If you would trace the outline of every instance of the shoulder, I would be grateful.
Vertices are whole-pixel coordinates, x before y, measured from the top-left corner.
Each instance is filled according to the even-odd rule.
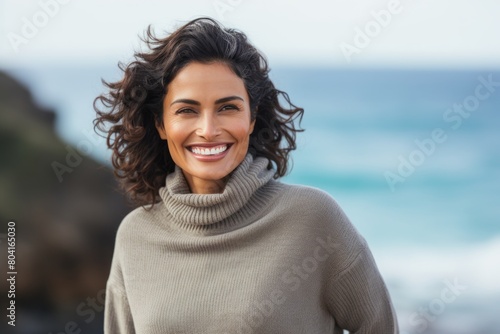
[[[315,231],[320,231],[326,235],[330,235],[339,243],[349,243],[346,249],[352,246],[356,248],[363,247],[365,243],[364,239],[359,233],[337,201],[328,193],[320,189],[312,187],[300,185],[286,185],[285,183],[279,205],[282,209],[282,213],[288,222],[298,224],[302,229],[307,227]]]
[[[116,235],[116,241],[118,247],[121,244],[130,244],[130,241],[137,239],[139,232],[147,231],[158,219],[161,214],[161,202],[156,204],[153,206],[149,205],[137,207],[126,215],[122,220],[118,228]]]
[[[326,214],[331,215],[332,213],[339,214],[343,212],[339,204],[330,194],[323,190],[313,187],[301,185],[297,185],[283,184],[282,200],[287,206],[296,207],[309,212],[321,215],[322,214]]]

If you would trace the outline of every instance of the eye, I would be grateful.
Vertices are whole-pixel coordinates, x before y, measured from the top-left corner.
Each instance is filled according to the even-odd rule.
[[[236,105],[232,104],[230,104],[222,106],[220,110],[222,111],[231,110],[240,110]]]
[[[183,108],[178,110],[174,113],[177,115],[178,114],[189,114],[196,113],[193,109],[187,108]]]

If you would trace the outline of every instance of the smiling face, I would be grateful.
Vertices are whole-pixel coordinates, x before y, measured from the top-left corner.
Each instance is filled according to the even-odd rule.
[[[193,193],[215,193],[223,191],[228,176],[243,160],[248,152],[249,138],[253,130],[255,121],[251,121],[251,115],[248,95],[242,79],[237,76],[226,64],[216,62],[207,64],[192,62],[179,71],[173,80],[169,83],[163,105],[163,127],[157,126],[160,137],[167,141],[169,152],[176,165],[180,167]]]

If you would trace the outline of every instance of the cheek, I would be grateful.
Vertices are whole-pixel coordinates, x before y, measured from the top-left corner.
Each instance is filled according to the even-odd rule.
[[[182,124],[182,122],[171,122],[173,121],[169,122],[171,123],[165,122],[165,129],[167,140],[168,142],[176,145],[180,145],[186,139],[188,135],[188,130],[187,132],[188,127],[186,124]]]
[[[251,126],[248,120],[240,120],[240,121],[234,124],[233,123],[232,130],[233,136],[241,141],[248,140],[249,137],[251,133]]]

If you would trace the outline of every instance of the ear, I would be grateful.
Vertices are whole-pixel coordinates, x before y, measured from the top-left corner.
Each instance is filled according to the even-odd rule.
[[[161,139],[163,140],[167,140],[167,138],[165,130],[163,125],[158,125],[160,124],[155,123],[155,126]]]
[[[253,116],[251,115],[250,132],[250,134],[252,134],[254,130],[254,128],[256,121],[258,108],[256,106]],[[253,119],[252,121],[252,117]]]
[[[255,124],[256,123],[256,119],[255,118],[252,122],[251,120],[250,127],[250,134],[253,133]]]

